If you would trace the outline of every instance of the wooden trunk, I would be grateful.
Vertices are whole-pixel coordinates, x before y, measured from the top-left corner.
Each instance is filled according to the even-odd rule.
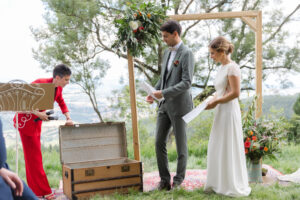
[[[92,196],[98,194],[102,195],[116,192],[125,193],[130,189],[143,191],[143,178],[142,163],[136,160],[128,159],[127,154],[127,149],[125,123],[123,122],[115,122],[113,123],[106,123],[84,124],[69,126],[60,126],[59,132],[60,150],[62,167],[63,187],[64,194],[70,199],[88,199]]]

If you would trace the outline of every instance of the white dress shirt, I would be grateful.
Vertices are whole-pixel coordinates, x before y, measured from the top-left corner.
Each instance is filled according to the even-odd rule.
[[[182,43],[182,42],[181,40],[178,44],[172,47],[170,48],[172,48],[170,57],[168,62],[168,66],[167,67],[168,71],[170,70],[173,63],[173,61],[176,55],[178,49]]]

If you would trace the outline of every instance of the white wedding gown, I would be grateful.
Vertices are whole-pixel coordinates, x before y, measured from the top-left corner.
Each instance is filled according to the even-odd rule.
[[[215,109],[215,116],[208,144],[207,167],[207,179],[204,190],[207,191],[213,191],[219,194],[236,197],[247,196],[250,194],[251,190],[248,183],[248,177],[247,173],[243,137],[241,115],[239,103],[237,98],[236,98],[226,103],[218,104]],[[239,67],[236,63],[232,62],[221,67],[218,72],[214,83],[217,97],[220,97],[230,90],[228,83],[228,76],[240,76],[240,71]]]

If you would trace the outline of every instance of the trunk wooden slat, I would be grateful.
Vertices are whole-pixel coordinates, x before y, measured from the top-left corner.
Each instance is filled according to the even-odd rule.
[[[63,190],[65,195],[70,199],[87,199],[91,196],[98,194],[102,195],[116,192],[127,193],[129,189],[139,190],[143,191],[143,181],[142,162],[127,158],[127,150],[125,124],[124,122],[114,122],[112,123],[106,123],[84,124],[69,126],[60,126],[59,131],[60,151],[62,167],[63,183]]]

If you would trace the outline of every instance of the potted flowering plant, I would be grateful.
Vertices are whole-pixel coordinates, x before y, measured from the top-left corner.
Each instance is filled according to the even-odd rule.
[[[262,157],[268,157],[272,159],[276,159],[275,153],[280,151],[279,140],[285,131],[280,127],[276,121],[260,119],[255,119],[254,115],[255,105],[255,101],[257,97],[255,97],[250,106],[248,110],[243,117],[243,123],[244,143],[246,158],[247,159],[248,177],[250,182],[262,182]]]
[[[117,36],[117,40],[113,43],[112,48],[116,49],[117,53],[129,51],[132,56],[138,56],[142,54],[145,47],[148,46],[153,46],[154,43],[160,39],[160,27],[166,17],[165,13],[166,9],[161,6],[156,6],[150,2],[137,5],[129,3],[127,9],[123,12],[119,14],[123,17],[114,20],[114,26],[118,29]]]

